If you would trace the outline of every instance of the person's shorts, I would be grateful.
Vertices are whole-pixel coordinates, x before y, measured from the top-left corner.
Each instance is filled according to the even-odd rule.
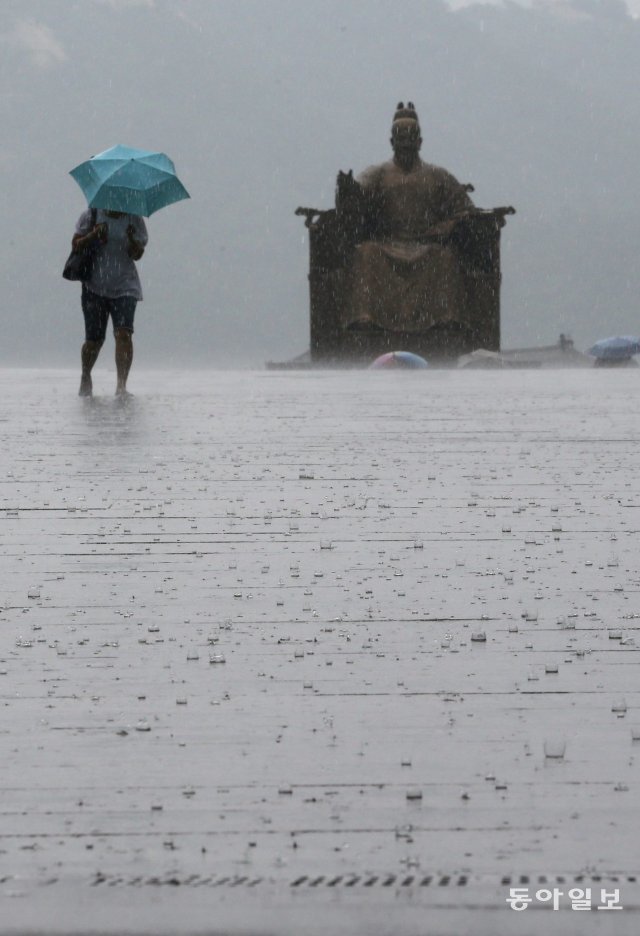
[[[134,329],[134,315],[138,299],[131,296],[124,296],[116,298],[109,298],[92,293],[83,282],[81,300],[85,323],[85,341],[103,342],[106,336],[108,321],[111,316],[114,331],[121,328],[133,333]]]

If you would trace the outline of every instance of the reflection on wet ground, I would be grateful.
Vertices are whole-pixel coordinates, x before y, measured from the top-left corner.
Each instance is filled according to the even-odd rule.
[[[593,913],[580,916],[581,932],[637,931],[638,623],[640,619],[640,577],[637,564],[640,497],[635,475],[640,427],[637,372],[135,373],[133,398],[78,400],[75,373],[3,371],[2,390],[0,512],[3,545],[0,626],[1,781],[0,888],[6,925],[14,931],[197,932],[216,924],[222,932],[513,933],[514,919],[535,921],[527,932],[576,932],[568,891],[591,889]],[[523,918],[506,904],[510,886],[528,889],[533,901]],[[602,889],[618,890],[624,913],[598,911]],[[546,889],[562,891],[560,911],[535,896]],[[98,371],[96,388],[111,383]]]

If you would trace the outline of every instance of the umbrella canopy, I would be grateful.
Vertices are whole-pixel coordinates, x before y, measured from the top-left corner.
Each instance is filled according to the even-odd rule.
[[[85,195],[90,207],[123,212],[136,215],[150,216],[156,211],[174,202],[191,197],[177,177],[173,163],[166,154],[136,149],[121,145],[117,145],[76,166],[70,173]]]
[[[640,353],[640,338],[632,336],[618,336],[600,340],[588,350],[588,354],[599,359],[618,360],[629,358]]]
[[[428,367],[428,363],[424,358],[411,352],[403,351],[396,351],[383,354],[374,360],[370,365],[370,369],[423,369]]]

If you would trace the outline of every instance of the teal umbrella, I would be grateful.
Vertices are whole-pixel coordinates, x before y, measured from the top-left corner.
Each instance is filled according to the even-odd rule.
[[[121,145],[117,145],[84,162],[69,172],[85,194],[90,207],[148,216],[171,203],[191,197],[176,175],[174,164],[165,154],[136,149]]]

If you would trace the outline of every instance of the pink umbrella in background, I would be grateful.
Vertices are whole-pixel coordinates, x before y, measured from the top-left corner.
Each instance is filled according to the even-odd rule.
[[[384,354],[375,359],[369,366],[370,369],[423,369],[428,367],[427,361],[422,357],[411,352],[403,351],[392,351]]]

